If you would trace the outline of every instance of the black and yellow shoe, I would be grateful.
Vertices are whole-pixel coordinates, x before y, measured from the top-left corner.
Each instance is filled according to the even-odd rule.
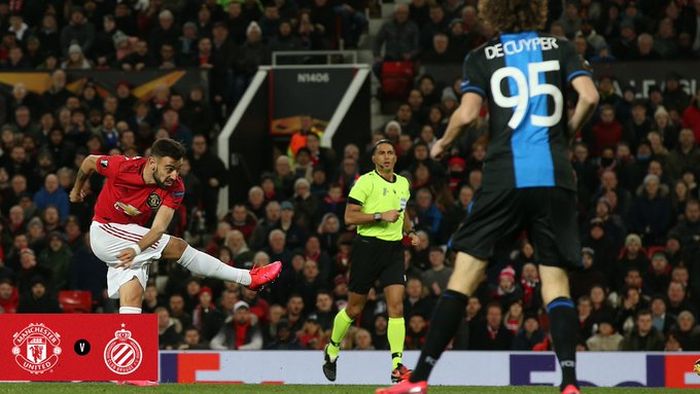
[[[325,376],[328,380],[332,382],[336,380],[337,362],[337,356],[335,360],[331,361],[331,358],[327,351],[329,344],[324,347],[324,357],[323,372]]]

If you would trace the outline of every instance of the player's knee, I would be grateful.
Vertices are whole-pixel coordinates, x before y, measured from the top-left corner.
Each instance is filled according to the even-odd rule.
[[[363,308],[363,305],[352,305],[348,304],[346,307],[346,313],[351,319],[355,320],[360,314]]]
[[[170,243],[168,244],[169,248],[171,248],[172,254],[176,256],[178,259],[183,254],[186,249],[188,245],[187,242],[180,238],[176,237],[171,237]]]
[[[399,302],[401,303],[396,303],[388,304],[387,306],[387,310],[389,317],[394,318],[398,318],[403,317],[404,312],[403,303],[404,302]]]

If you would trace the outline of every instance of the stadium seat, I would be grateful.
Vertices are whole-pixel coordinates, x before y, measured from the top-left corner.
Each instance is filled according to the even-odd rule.
[[[414,63],[411,61],[386,61],[382,63],[381,74],[381,91],[383,99],[405,99],[413,85],[414,71]]]
[[[92,312],[92,295],[90,291],[67,290],[59,291],[58,298],[59,304],[64,313],[88,313]]]

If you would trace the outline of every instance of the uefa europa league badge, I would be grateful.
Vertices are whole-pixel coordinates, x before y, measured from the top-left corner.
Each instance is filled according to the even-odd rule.
[[[107,345],[104,351],[104,361],[109,370],[120,375],[126,375],[131,373],[138,369],[142,361],[142,350],[138,342],[132,338],[132,332],[125,329],[126,324],[122,323],[120,330],[115,331],[114,337]]]
[[[33,374],[38,375],[50,370],[58,363],[60,355],[62,351],[60,347],[60,335],[47,327],[42,323],[32,323],[22,330],[13,334],[13,343],[12,352],[18,365],[23,369]]]

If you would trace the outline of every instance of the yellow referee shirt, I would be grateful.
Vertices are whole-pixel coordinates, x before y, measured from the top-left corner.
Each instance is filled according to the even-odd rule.
[[[362,205],[361,212],[370,214],[379,213],[395,209],[401,211],[398,220],[393,223],[382,221],[359,225],[357,231],[359,235],[378,238],[387,241],[397,241],[403,239],[403,228],[405,207],[410,197],[409,181],[404,177],[394,173],[394,181],[390,182],[383,178],[375,169],[359,177],[349,193],[349,198]]]

